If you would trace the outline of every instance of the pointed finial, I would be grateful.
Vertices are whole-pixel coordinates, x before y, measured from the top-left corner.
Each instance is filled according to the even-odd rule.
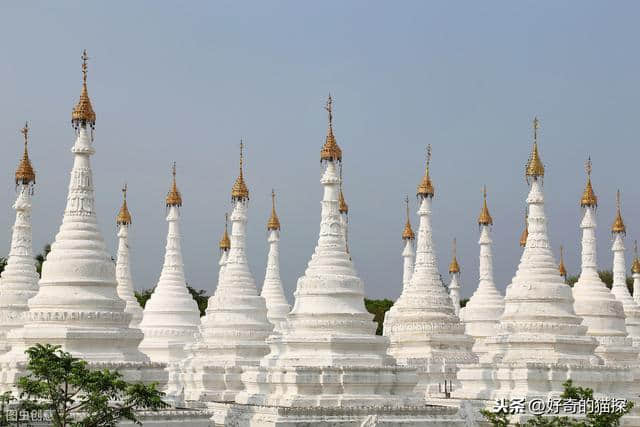
[[[83,53],[81,57],[82,62],[83,85],[79,100],[72,112],[72,122],[75,127],[86,125],[86,124],[95,125],[96,119],[96,115],[92,107],[87,88],[87,75],[88,69],[87,64],[88,56],[86,50],[83,50]]]
[[[634,258],[631,269],[632,273],[636,274],[640,274],[640,259],[638,256],[638,244],[636,239],[634,242]]]
[[[276,230],[280,230],[280,222],[275,209],[275,192],[272,188],[271,199],[272,197],[272,208],[271,215],[268,221],[267,226],[267,230],[272,231]]]
[[[340,167],[340,183],[339,204],[339,212],[342,214],[348,214],[349,209],[344,196],[342,186],[342,164]]]
[[[230,248],[230,239],[228,233],[228,215],[229,214],[225,213],[225,227],[223,235],[220,241],[219,242],[219,246],[220,250],[224,251],[228,251]]]
[[[597,207],[597,198],[594,192],[591,181],[592,164],[590,155],[585,163],[585,170],[587,174],[587,182],[580,201],[580,206],[584,208],[585,207]]]
[[[418,187],[417,192],[418,197],[426,198],[428,197],[433,198],[434,194],[434,187],[431,180],[429,171],[431,158],[431,144],[428,144],[427,149],[427,153],[425,173],[421,182]]]
[[[406,211],[406,222],[402,235],[402,239],[406,241],[407,240],[413,240],[415,239],[415,235],[412,229],[410,222],[409,204],[409,200],[408,196],[405,197]]]
[[[529,176],[535,180],[544,176],[544,166],[541,162],[538,150],[538,130],[540,126],[538,118],[534,117],[533,125],[534,137],[534,141],[532,151],[525,170],[525,176],[528,182]]]
[[[342,152],[340,148],[337,144],[333,131],[332,123],[333,117],[333,107],[332,109],[333,100],[330,93],[329,95],[324,109],[328,112],[328,129],[326,139],[324,144],[321,150],[321,162],[325,161],[329,162],[336,161],[341,162],[342,158]]]
[[[123,197],[123,203],[118,214],[116,218],[116,225],[129,225],[133,222],[127,205],[127,184],[125,183],[122,189]]]
[[[487,202],[487,197],[486,184],[483,188],[483,205],[480,213],[478,219],[478,224],[487,226],[493,224],[493,221],[488,209]]]
[[[527,242],[528,236],[528,215],[525,211],[525,220],[524,222],[525,226],[523,231],[521,235],[519,243],[521,247],[525,247]]]
[[[18,167],[15,173],[15,179],[16,185],[20,184],[27,185],[35,182],[36,177],[28,155],[28,135],[29,129],[28,122],[25,122],[25,126],[20,131],[23,136],[24,140],[24,149],[22,158],[19,163]]]
[[[621,209],[620,190],[617,190],[616,201],[616,206],[617,210],[616,217],[612,225],[611,232],[614,234],[620,234],[624,236],[626,233],[626,228],[623,220],[621,214]]]
[[[166,198],[166,207],[173,206],[179,207],[182,206],[182,200],[181,195],[177,187],[176,178],[176,162],[173,162],[172,169],[172,173],[173,179],[171,188]]]
[[[249,199],[249,191],[245,182],[243,174],[243,162],[244,160],[243,155],[243,151],[244,145],[242,139],[240,142],[240,150],[239,171],[239,175],[234,184],[232,188],[231,197],[232,195],[232,201],[245,201]]]
[[[564,263],[563,256],[563,247],[561,244],[560,249],[560,261],[558,266],[558,270],[561,276],[562,276],[566,281],[567,273]]]
[[[458,273],[460,272],[460,268],[457,259],[457,247],[456,240],[454,237],[453,241],[452,258],[452,260],[449,266],[449,273],[451,274]]]

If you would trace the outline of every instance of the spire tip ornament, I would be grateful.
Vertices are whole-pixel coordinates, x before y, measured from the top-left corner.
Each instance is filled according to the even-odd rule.
[[[219,246],[220,250],[225,251],[225,252],[229,250],[231,245],[230,240],[228,233],[228,215],[229,214],[225,213],[225,227],[223,235],[220,241],[219,242]]]
[[[563,255],[563,247],[561,244],[560,249],[560,261],[558,266],[558,270],[561,276],[566,280],[567,276],[567,272],[564,264]]]
[[[415,239],[415,235],[412,229],[410,222],[409,204],[409,200],[408,196],[405,197],[406,211],[406,222],[402,235],[402,239],[406,241],[407,240],[413,240]]]
[[[28,146],[28,135],[29,129],[28,122],[25,122],[25,126],[20,131],[24,138],[24,150],[22,158],[15,173],[15,179],[16,185],[23,184],[21,185],[35,184],[36,176],[29,158],[27,146]]]
[[[452,260],[450,264],[449,265],[449,273],[451,274],[458,273],[460,272],[460,268],[457,259],[457,247],[456,238],[454,238],[453,241]]]
[[[271,199],[272,197],[272,208],[271,215],[268,221],[267,226],[267,230],[272,231],[280,230],[281,229],[280,222],[275,209],[275,192],[272,188]]]
[[[87,88],[87,75],[88,71],[87,62],[89,58],[85,48],[81,57],[82,61],[83,84],[80,99],[72,111],[72,122],[75,128],[89,124],[93,127],[96,121],[96,115],[92,107]]]
[[[123,203],[118,214],[116,218],[116,225],[129,225],[133,222],[127,205],[127,184],[125,183],[122,189],[123,197]]]
[[[166,198],[166,207],[174,206],[178,207],[182,206],[182,200],[181,195],[177,187],[176,178],[176,162],[174,162],[172,168],[172,173],[173,179],[171,188]]]
[[[640,259],[638,256],[638,244],[636,239],[634,242],[634,259],[632,263],[632,267],[631,270],[633,274],[640,274]]]
[[[487,197],[486,184],[483,188],[483,204],[480,215],[479,214],[478,220],[478,224],[481,225],[490,226],[488,225],[493,225],[493,221],[488,209],[487,202]]]
[[[520,238],[519,245],[524,248],[526,244],[528,237],[528,215],[525,211],[525,226]]]
[[[538,150],[538,130],[540,127],[539,121],[537,117],[534,117],[533,124],[534,137],[534,141],[532,151],[527,164],[525,171],[525,176],[527,179],[531,178],[534,180],[544,177],[544,166],[540,158]]]
[[[616,217],[612,225],[611,230],[612,234],[620,234],[624,236],[626,233],[626,228],[623,220],[621,214],[621,207],[620,190],[617,190],[616,201],[616,206],[617,210]]]
[[[425,198],[433,198],[435,193],[434,187],[431,180],[429,171],[430,167],[431,155],[431,144],[428,144],[427,149],[427,153],[426,166],[425,173],[422,180],[417,189],[417,196]]]
[[[239,171],[239,175],[234,184],[232,188],[231,197],[232,195],[232,201],[245,201],[249,199],[249,191],[245,182],[243,174],[243,162],[244,160],[243,155],[243,151],[244,145],[242,139],[240,142],[240,148]]]
[[[587,182],[582,196],[580,202],[581,207],[590,207],[597,208],[597,198],[592,187],[591,179],[592,165],[590,155],[585,164],[585,170],[587,174]]]
[[[333,101],[331,94],[329,94],[325,108],[328,113],[328,129],[326,139],[321,151],[321,162],[325,161],[329,162],[332,161],[336,161],[341,162],[342,158],[342,152],[336,141],[333,131],[332,123],[333,115],[333,111],[332,107]]]

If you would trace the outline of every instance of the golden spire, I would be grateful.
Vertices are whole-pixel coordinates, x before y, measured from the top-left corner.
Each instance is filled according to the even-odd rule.
[[[538,130],[540,126],[538,118],[534,117],[533,125],[534,135],[534,142],[531,154],[528,161],[525,171],[525,175],[527,179],[530,177],[534,179],[540,178],[544,176],[544,166],[541,161],[538,150]]]
[[[125,184],[122,189],[123,197],[123,203],[118,214],[116,218],[116,225],[129,225],[133,222],[127,205],[127,184]]]
[[[431,156],[431,147],[430,143],[427,147],[427,156],[425,173],[422,180],[417,189],[417,195],[425,198],[434,196],[434,187],[430,178],[429,171]]]
[[[460,268],[457,259],[456,254],[457,250],[456,246],[456,240],[454,237],[453,242],[452,260],[449,266],[449,273],[451,274],[458,273],[460,272]]]
[[[241,139],[240,144],[240,152],[239,171],[239,175],[234,184],[231,193],[233,201],[244,201],[249,199],[249,191],[244,180],[243,173],[243,142]]]
[[[72,112],[72,123],[75,125],[82,125],[87,124],[94,125],[96,121],[96,115],[92,107],[87,88],[87,61],[89,58],[85,49],[81,57],[82,61],[83,85],[79,101],[74,108]]]
[[[35,183],[35,179],[36,177],[28,155],[27,144],[28,146],[28,130],[29,132],[28,121],[24,127],[21,131],[24,137],[24,149],[23,156],[21,160],[15,173],[15,177],[16,185],[21,184],[26,185],[31,183]]]
[[[337,144],[333,131],[332,122],[333,113],[332,106],[333,101],[331,95],[329,94],[327,102],[325,108],[328,113],[328,122],[329,120],[328,131],[325,143],[322,148],[321,153],[321,161],[342,161],[342,153],[340,148]]]
[[[348,210],[349,210],[348,206],[345,200],[342,188],[342,167],[340,167],[340,183],[339,204],[339,212],[342,214],[348,214]]]
[[[493,221],[488,209],[486,197],[487,195],[486,186],[484,186],[483,189],[483,206],[480,214],[478,218],[478,224],[487,226],[489,225],[493,225]]]
[[[279,219],[276,213],[275,206],[275,192],[272,188],[272,195],[271,193],[272,201],[272,208],[271,215],[268,221],[267,226],[267,230],[280,230],[280,224]]]
[[[563,247],[561,244],[560,249],[560,261],[558,266],[558,270],[561,276],[566,279],[567,275],[567,272],[564,264],[563,255]]]
[[[585,164],[585,168],[587,175],[587,181],[580,203],[580,207],[597,207],[597,198],[593,190],[591,181],[591,177],[592,165],[590,157],[589,157]]]
[[[228,233],[228,214],[225,213],[225,229],[222,237],[220,241],[219,242],[219,246],[220,250],[224,251],[228,251],[230,248],[231,242],[230,244],[230,239]]]
[[[620,190],[617,191],[616,202],[617,212],[616,217],[612,225],[611,230],[612,234],[619,234],[626,235],[626,228],[621,215],[621,209]]]
[[[523,231],[521,235],[519,243],[521,247],[525,247],[526,245],[527,240],[528,236],[528,216],[525,212],[525,226]]]
[[[405,240],[413,240],[415,239],[415,235],[411,227],[410,221],[409,206],[409,200],[408,196],[405,197],[406,211],[406,222],[402,235],[402,239]]]
[[[634,241],[634,258],[631,269],[632,273],[636,274],[640,274],[640,259],[638,256],[638,246],[637,241],[638,240]]]
[[[173,206],[178,206],[176,207],[182,206],[182,200],[181,195],[177,187],[176,180],[176,164],[174,161],[172,169],[172,173],[173,177],[172,186],[166,198],[166,207]]]

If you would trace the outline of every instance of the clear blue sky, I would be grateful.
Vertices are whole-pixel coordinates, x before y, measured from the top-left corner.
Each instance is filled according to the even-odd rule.
[[[594,188],[600,199],[598,241],[600,268],[611,268],[609,228],[615,213],[615,190],[621,187],[628,231],[627,248],[640,234],[640,187],[638,183],[638,134],[640,57],[638,53],[640,3],[628,1],[528,1],[384,2],[380,1],[130,2],[11,2],[0,5],[0,35],[3,57],[0,63],[0,135],[4,149],[0,167],[5,184],[0,191],[0,240],[8,252],[15,199],[13,176],[22,148],[19,130],[26,119],[32,123],[31,154],[38,176],[33,213],[35,249],[53,240],[61,221],[72,160],[70,114],[80,92],[80,52],[87,47],[90,57],[89,89],[98,118],[93,162],[98,215],[108,246],[116,256],[115,217],[120,204],[122,182],[129,182],[129,204],[134,220],[131,236],[133,274],[137,289],[154,286],[162,264],[166,234],[164,199],[170,183],[170,163],[178,162],[178,184],[183,196],[183,247],[187,281],[211,292],[217,278],[218,244],[237,171],[238,141],[242,137],[247,143],[246,177],[250,190],[248,257],[259,287],[263,280],[267,248],[265,224],[269,214],[271,187],[276,188],[282,231],[281,264],[283,281],[290,298],[317,241],[321,192],[319,154],[326,130],[325,97],[330,90],[335,97],[335,132],[344,154],[345,195],[350,206],[350,248],[369,296],[397,298],[400,291],[404,194],[409,194],[415,211],[415,190],[423,172],[426,143],[433,145],[432,175],[436,189],[433,219],[435,242],[442,274],[446,276],[453,236],[457,237],[464,297],[470,295],[477,283],[478,231],[476,220],[481,204],[481,186],[487,184],[493,227],[496,282],[502,290],[510,282],[521,253],[518,245],[527,187],[522,173],[531,145],[531,120],[536,113],[541,118],[541,155],[547,167],[545,188],[552,245],[565,244],[567,269],[575,273],[579,267],[579,199],[585,184],[584,160],[592,155]]]

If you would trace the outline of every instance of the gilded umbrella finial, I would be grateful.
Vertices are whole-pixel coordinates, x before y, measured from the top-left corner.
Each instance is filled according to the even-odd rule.
[[[409,200],[408,196],[405,197],[406,211],[406,222],[402,235],[402,239],[405,240],[413,240],[415,239],[415,235],[412,229],[410,222],[409,204]]]
[[[616,206],[617,210],[616,217],[612,225],[611,232],[614,234],[620,234],[624,236],[626,233],[626,228],[621,215],[621,207],[620,190],[617,190],[616,201]]]
[[[524,229],[521,235],[519,243],[521,247],[525,247],[528,237],[528,215],[526,211],[525,212]]]
[[[528,183],[529,176],[530,177],[535,180],[544,176],[544,166],[541,161],[538,150],[538,130],[540,127],[539,121],[537,117],[534,117],[533,124],[533,137],[534,141],[532,151],[526,167],[525,174]]]
[[[340,183],[339,204],[339,212],[342,214],[348,214],[349,209],[344,196],[342,186],[342,166],[340,166]]]
[[[219,243],[219,246],[220,250],[224,251],[228,251],[230,248],[230,239],[228,233],[228,215],[229,214],[225,213],[225,227],[223,235]]]
[[[82,125],[90,124],[91,126],[95,125],[96,115],[92,107],[87,88],[87,75],[88,71],[87,62],[89,58],[85,48],[81,57],[82,61],[83,86],[79,100],[72,112],[72,122],[76,127]]]
[[[116,225],[129,225],[133,222],[127,205],[127,184],[125,183],[122,189],[123,197],[123,203],[118,214],[116,218]]]
[[[20,131],[24,138],[24,150],[22,158],[19,163],[18,167],[15,173],[15,179],[16,185],[20,184],[27,185],[35,182],[36,177],[28,155],[28,135],[29,129],[28,122],[25,122],[25,126]]]
[[[272,197],[272,208],[271,215],[268,221],[267,226],[267,230],[271,231],[280,230],[280,222],[276,212],[275,205],[275,192],[272,188],[271,199]]]
[[[176,162],[173,162],[172,169],[172,173],[173,179],[171,188],[166,198],[166,207],[172,206],[176,206],[177,207],[182,206],[182,200],[181,195],[177,187],[176,178]]]
[[[591,180],[592,164],[590,155],[585,163],[585,170],[587,174],[587,182],[580,201],[580,207],[597,207],[597,197],[594,192]]]
[[[341,150],[336,141],[333,131],[332,123],[333,115],[333,111],[332,106],[333,102],[331,94],[329,94],[325,108],[328,113],[328,129],[326,139],[321,151],[321,162],[326,161],[342,161],[342,154]]]
[[[242,139],[240,142],[240,148],[239,171],[239,175],[234,184],[231,193],[233,201],[244,201],[249,199],[249,191],[245,182],[243,174],[243,151],[244,145]]]
[[[483,186],[483,204],[480,215],[479,214],[478,220],[478,224],[487,226],[493,224],[493,221],[488,209],[487,202],[487,195],[486,186],[487,185]]]
[[[640,259],[638,256],[638,244],[636,239],[634,242],[634,258],[631,269],[632,273],[636,274],[640,274]]]
[[[451,274],[458,273],[460,272],[460,268],[457,259],[457,249],[456,238],[453,239],[452,260],[449,266],[449,273]]]
[[[431,158],[431,144],[428,144],[427,148],[427,152],[426,165],[425,173],[421,182],[418,187],[417,192],[417,196],[425,198],[429,197],[433,199],[434,193],[434,187],[431,180],[429,171]]]
[[[561,276],[562,276],[566,281],[567,273],[564,263],[563,256],[563,247],[561,244],[560,249],[560,261],[558,266],[558,270]]]

